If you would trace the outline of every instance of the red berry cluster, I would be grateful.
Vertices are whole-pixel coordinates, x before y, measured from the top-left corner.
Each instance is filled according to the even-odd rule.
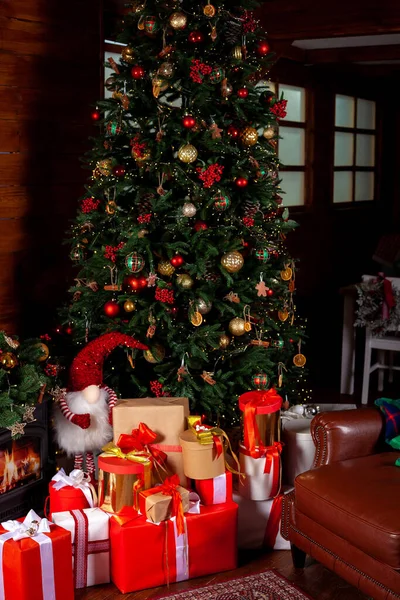
[[[104,255],[105,258],[110,260],[115,263],[116,262],[117,252],[124,247],[125,243],[124,242],[120,242],[117,246],[106,245]]]
[[[255,222],[253,218],[249,216],[244,216],[242,220],[244,225],[247,227],[253,227]]]
[[[175,300],[174,296],[174,292],[175,291],[164,288],[158,287],[156,289],[155,295],[155,299],[160,301],[161,302],[169,304],[174,304]]]
[[[50,377],[54,377],[57,376],[58,372],[58,366],[53,364],[46,364],[45,368],[44,369],[45,374]]]
[[[150,223],[152,216],[151,212],[146,214],[140,215],[137,219],[140,224]]]
[[[46,333],[47,334],[40,335],[40,339],[47,341],[50,341],[51,339],[50,335]]]
[[[270,110],[277,118],[278,119],[282,119],[286,117],[287,115],[287,100],[281,100],[277,102],[270,108]]]
[[[155,381],[150,381],[150,389],[153,394],[157,397],[161,397],[164,396],[163,385],[157,380],[153,380]]]
[[[212,71],[212,67],[202,62],[198,59],[192,59],[192,65],[190,69],[190,76],[192,80],[196,83],[202,83],[204,76],[209,75]]]
[[[203,183],[203,188],[211,188],[215,182],[220,182],[222,174],[225,168],[217,163],[215,163],[204,169],[200,167],[196,170],[199,174],[199,178]]]
[[[141,136],[137,135],[131,141],[132,150],[136,158],[143,158],[144,155],[147,147],[147,144],[144,142],[140,143],[140,137]]]
[[[257,27],[257,23],[254,17],[254,12],[245,10],[242,19],[243,24],[242,25],[243,33],[252,33],[256,31]]]
[[[101,201],[97,199],[90,197],[91,198],[86,198],[82,201],[81,205],[81,209],[83,213],[87,214],[98,209],[99,206]]]

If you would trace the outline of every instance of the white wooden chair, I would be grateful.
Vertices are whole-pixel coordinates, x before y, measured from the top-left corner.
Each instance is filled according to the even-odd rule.
[[[383,391],[385,370],[389,370],[389,382],[393,383],[393,371],[400,371],[400,366],[394,366],[393,363],[394,352],[400,352],[400,337],[388,334],[381,337],[375,337],[367,326],[366,331],[364,363],[362,393],[362,404],[368,404],[369,386],[370,376],[375,370],[379,370],[378,377],[378,391]],[[393,288],[400,289],[400,278],[396,278],[388,277],[387,279],[391,281]],[[371,365],[372,350],[377,350],[377,362]],[[361,281],[366,282],[376,279],[376,276],[364,275]],[[389,351],[389,360],[386,364],[386,352]]]

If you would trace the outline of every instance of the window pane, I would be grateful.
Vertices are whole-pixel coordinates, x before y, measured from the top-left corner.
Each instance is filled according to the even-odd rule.
[[[288,102],[287,109],[287,115],[286,119],[289,121],[301,122],[305,122],[305,112],[306,92],[304,88],[300,87],[293,86],[281,84],[280,87],[280,94],[283,93],[284,97]]]
[[[374,200],[374,173],[366,172],[356,172],[355,195],[355,200],[357,201]]]
[[[336,95],[335,125],[338,127],[354,127],[355,123],[355,103],[354,98],[347,96],[340,95]]]
[[[279,140],[279,157],[284,166],[301,166],[305,164],[305,131],[302,129],[287,127],[280,127],[279,134],[283,138]]]
[[[357,128],[366,129],[375,129],[375,124],[376,106],[375,102],[361,99],[357,99]]]
[[[111,67],[111,65],[109,65],[108,60],[110,57],[114,59],[117,64],[119,63],[120,57],[121,57],[120,52],[110,52],[106,51],[104,55],[105,64],[104,73],[104,78],[105,82],[113,73],[114,75],[114,71]],[[111,97],[113,92],[108,90],[105,88],[104,92],[104,96],[105,98],[109,98]]]
[[[334,166],[353,166],[354,142],[354,135],[349,133],[335,132],[335,145]]]
[[[334,203],[352,202],[353,190],[353,172],[342,171],[344,172],[334,172]]]
[[[368,135],[360,134],[356,136],[356,166],[375,166],[375,135]]]
[[[282,194],[283,200],[283,206],[297,206],[304,205],[304,198],[305,194],[304,185],[304,172],[294,172],[286,171],[284,172],[280,172],[280,176],[282,179],[280,186],[285,193]]]

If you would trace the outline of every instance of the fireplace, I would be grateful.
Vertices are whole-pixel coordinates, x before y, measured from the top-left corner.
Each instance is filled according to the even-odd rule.
[[[32,508],[39,513],[43,512],[43,507],[51,471],[55,468],[49,461],[47,403],[45,402],[37,406],[34,415],[36,420],[25,427],[25,435],[18,439],[13,440],[9,431],[5,429],[0,429],[0,522],[24,516]]]

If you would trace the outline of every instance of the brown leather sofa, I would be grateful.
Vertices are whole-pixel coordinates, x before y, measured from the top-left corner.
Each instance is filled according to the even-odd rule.
[[[395,460],[400,456],[399,452],[388,452],[383,440],[384,422],[379,410],[371,408],[356,410],[321,413],[314,418],[311,424],[311,430],[316,449],[314,468],[298,476],[295,481],[295,491],[285,497],[283,507],[282,534],[291,541],[293,561],[296,567],[304,568],[306,555],[310,555],[367,595],[377,600],[392,600],[400,598],[400,467],[395,467]]]

